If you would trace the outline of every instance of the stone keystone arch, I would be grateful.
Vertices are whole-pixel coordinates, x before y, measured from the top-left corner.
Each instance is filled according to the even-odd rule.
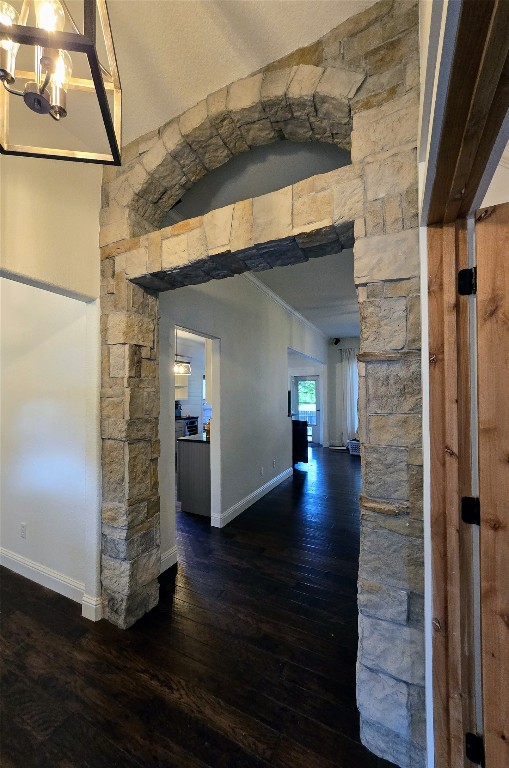
[[[125,629],[157,603],[160,562],[158,472],[159,365],[157,292],[314,258],[354,245],[354,269],[361,316],[359,412],[362,460],[361,545],[359,576],[359,642],[357,692],[363,742],[376,753],[406,768],[419,768],[425,764],[422,481],[419,276],[417,190],[418,55],[416,2],[384,0],[337,28],[302,55],[313,62],[269,69],[221,89],[160,129],[132,143],[124,151],[124,168],[105,168],[101,217],[101,301],[102,371],[101,414],[103,486],[101,572],[106,618]],[[284,139],[329,141],[352,150],[352,165],[163,229],[158,229],[169,208],[200,178],[235,155],[257,145]]]

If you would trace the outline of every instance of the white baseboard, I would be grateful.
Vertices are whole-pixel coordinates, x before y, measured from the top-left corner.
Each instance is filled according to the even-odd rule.
[[[65,575],[4,548],[0,548],[0,564],[8,569],[81,604],[82,608],[82,616],[92,621],[99,621],[103,616],[103,601],[101,596],[97,597],[84,593],[85,587],[84,583],[70,578]],[[177,563],[177,547],[175,546],[161,555],[161,573]]]
[[[95,597],[90,595],[84,594],[82,600],[82,616],[87,619],[93,621],[100,621],[103,617],[103,600],[101,596]]]
[[[221,528],[225,526],[249,507],[286,479],[293,472],[292,467],[289,467],[281,473],[241,500],[223,512],[218,515],[214,514],[211,517],[211,526]]]
[[[81,603],[84,596],[84,584],[46,566],[42,565],[11,551],[4,548],[0,548],[0,564],[12,571],[77,602]]]
[[[160,574],[171,567],[177,563],[177,549],[176,545],[170,549],[163,553],[161,553],[161,559]]]

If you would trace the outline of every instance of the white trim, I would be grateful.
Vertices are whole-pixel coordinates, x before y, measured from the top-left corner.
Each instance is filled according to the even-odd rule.
[[[168,569],[177,563],[177,546],[175,545],[162,554],[161,552],[161,557],[160,574],[161,574]]]
[[[71,578],[59,572],[41,564],[33,561],[5,548],[0,548],[0,564],[12,571],[77,602],[82,603],[84,596],[84,583]]]
[[[0,277],[6,279],[56,294],[83,302],[88,303],[96,301],[98,297],[94,295],[91,295],[68,289],[58,284],[49,281],[39,280],[19,272],[15,272],[5,267],[0,267]]]
[[[296,310],[285,302],[280,296],[275,293],[266,285],[251,273],[245,272],[241,276],[250,282],[261,291],[269,298],[281,307],[287,312],[322,337],[328,339],[328,335],[321,330],[303,316]]]
[[[233,505],[228,509],[220,514],[212,514],[211,519],[211,526],[221,528],[225,526],[249,507],[256,501],[261,498],[287,478],[293,471],[291,466],[281,473],[241,500]]]
[[[82,616],[87,619],[95,622],[101,620],[103,617],[103,600],[101,595],[97,597],[85,594],[83,594],[82,603]]]
[[[425,691],[427,768],[434,768],[434,713],[433,690],[433,670],[432,587],[433,577],[432,562],[430,478],[431,474],[430,453],[429,375],[429,339],[428,316],[428,295],[426,291],[421,291],[421,319],[422,339],[421,366],[422,409],[423,473],[424,571],[424,634],[425,656]],[[428,278],[427,235],[428,231],[426,227],[419,227],[420,273],[421,285],[425,286]],[[423,164],[419,164],[420,174],[424,171]],[[424,180],[420,175],[420,183]]]

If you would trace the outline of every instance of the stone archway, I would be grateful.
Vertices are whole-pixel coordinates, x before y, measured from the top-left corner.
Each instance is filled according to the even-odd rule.
[[[186,191],[208,172],[226,163],[234,156],[257,146],[281,140],[330,142],[346,149],[351,148],[352,116],[350,103],[365,79],[364,73],[345,68],[299,65],[248,77],[216,92],[179,117],[170,121],[157,132],[141,139],[129,147],[128,163],[120,169],[107,169],[105,189],[107,203],[102,212],[102,245],[112,238],[127,238],[157,229],[170,208],[178,202]]]
[[[300,65],[260,73],[217,92],[180,117],[127,147],[125,168],[105,170],[101,224],[102,266],[102,391],[103,497],[102,578],[107,619],[126,628],[157,603],[159,566],[158,423],[159,408],[157,292],[324,255],[354,244],[355,276],[361,312],[360,394],[359,403],[363,483],[359,588],[360,638],[358,665],[358,696],[363,741],[373,751],[403,766],[424,766],[424,723],[423,555],[418,228],[417,213],[417,139],[418,89],[415,79],[415,5],[391,12],[392,3],[381,2],[367,24],[350,20],[349,37],[336,47],[331,66]],[[261,197],[243,201],[159,231],[158,227],[170,207],[205,173],[252,146],[283,138],[332,141],[348,149],[351,135],[353,164]],[[375,46],[367,67],[363,58],[349,68],[342,62],[348,41],[356,51],[383,39],[382,17],[399,43],[383,54]],[[391,54],[394,66],[389,76],[377,70],[374,61],[385,67]]]

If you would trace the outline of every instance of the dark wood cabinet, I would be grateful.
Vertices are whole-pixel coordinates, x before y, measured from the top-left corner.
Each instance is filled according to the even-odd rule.
[[[299,462],[308,463],[308,438],[307,433],[308,421],[292,420],[292,464],[294,465]]]

